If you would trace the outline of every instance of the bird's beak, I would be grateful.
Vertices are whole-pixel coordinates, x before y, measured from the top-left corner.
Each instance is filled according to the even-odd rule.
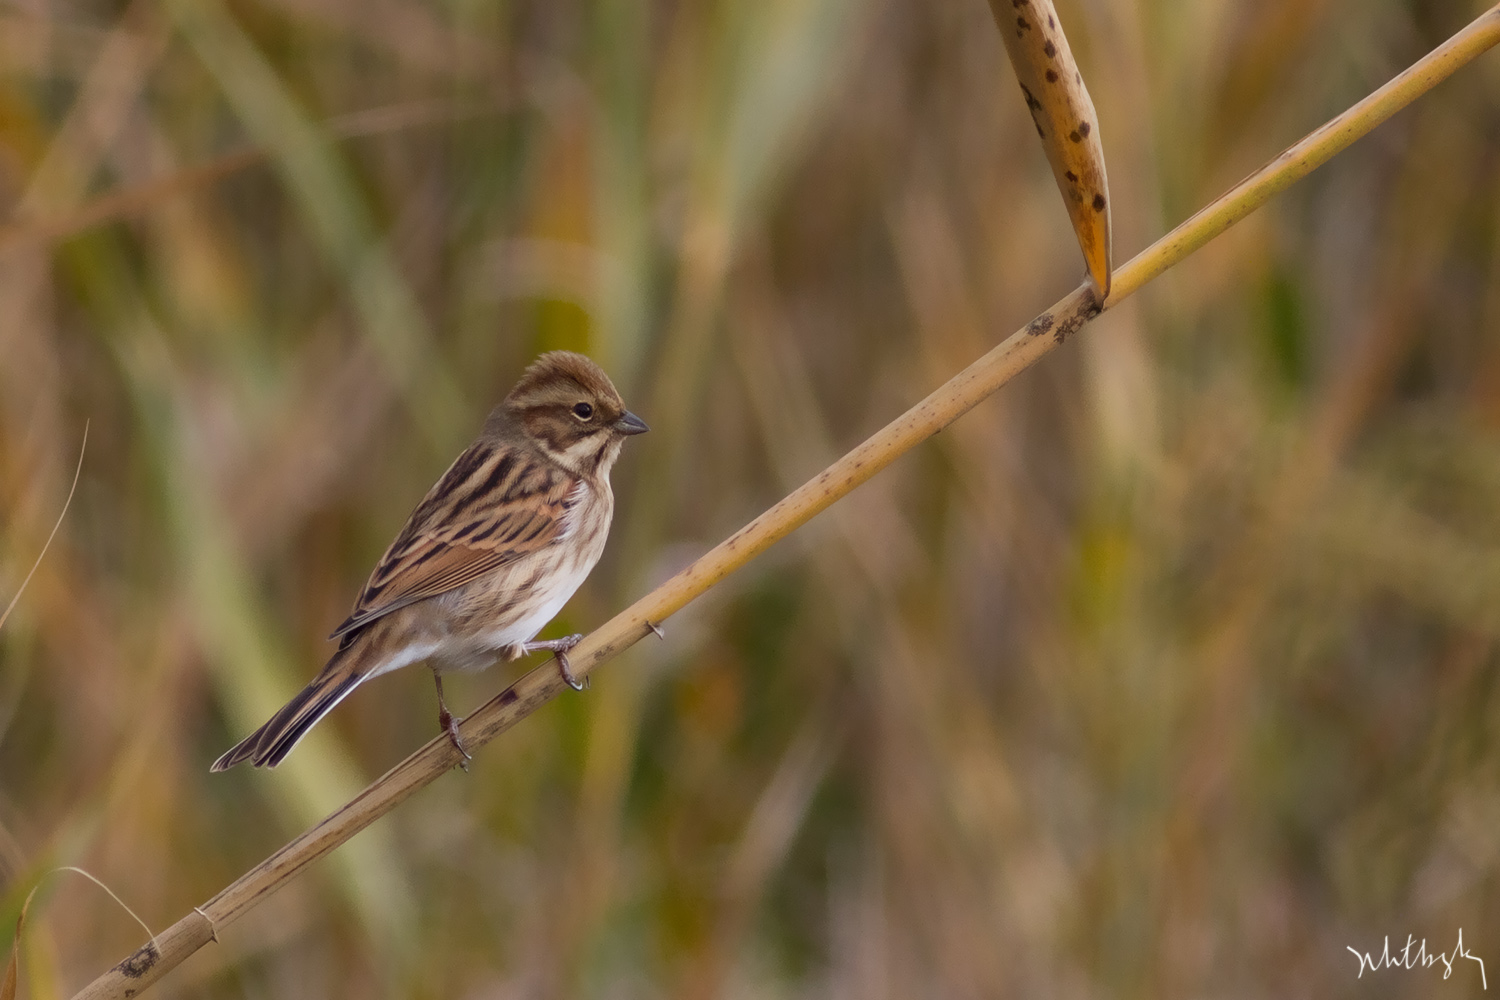
[[[621,417],[612,424],[613,429],[624,435],[633,435],[643,433],[649,430],[648,425],[633,413],[626,411]]]

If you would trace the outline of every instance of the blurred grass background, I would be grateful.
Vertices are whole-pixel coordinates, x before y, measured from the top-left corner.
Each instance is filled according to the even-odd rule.
[[[1457,935],[1500,976],[1500,648],[1500,61],[1484,58],[1118,310],[983,406],[600,672],[590,692],[551,705],[224,933],[157,988],[160,995],[207,997],[562,997],[1418,996],[1473,989],[1472,965],[1357,977],[1352,954],[1412,934],[1450,952]],[[1075,285],[1083,266],[985,4],[818,0],[677,3],[364,0],[24,0],[0,13],[0,553],[0,598],[19,586],[65,497],[85,419],[90,449],[66,525],[0,638],[0,921],[53,865],[85,866],[160,930],[436,733],[430,680],[414,669],[360,689],[278,771],[208,775],[207,764],[315,673],[368,570],[409,511],[537,351],[565,346],[598,358],[654,432],[631,444],[615,476],[620,504],[607,557],[548,635],[590,628],[768,504]],[[1389,78],[1483,9],[1469,0],[1062,0],[1059,6],[1100,113],[1121,260],[1271,155]],[[65,997],[140,943],[141,929],[82,878],[46,880],[24,941],[24,995]],[[461,713],[506,683],[499,669],[449,688]]]

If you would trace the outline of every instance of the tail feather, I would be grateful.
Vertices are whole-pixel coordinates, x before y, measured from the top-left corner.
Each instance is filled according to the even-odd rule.
[[[333,708],[369,674],[350,663],[347,655],[352,649],[338,651],[319,675],[263,725],[225,753],[211,765],[211,772],[222,771],[248,760],[258,767],[276,767],[316,723]]]

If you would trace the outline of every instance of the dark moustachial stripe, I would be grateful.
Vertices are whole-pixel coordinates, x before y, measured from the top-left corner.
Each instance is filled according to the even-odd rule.
[[[607,439],[600,442],[599,447],[595,451],[592,457],[591,466],[591,470],[597,475],[607,456],[611,453],[610,443]]]

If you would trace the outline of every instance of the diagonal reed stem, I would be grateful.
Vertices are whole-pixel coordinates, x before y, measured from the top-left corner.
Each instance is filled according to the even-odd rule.
[[[585,638],[570,654],[573,672],[581,677],[652,632],[651,624],[665,619],[923,441],[931,437],[1044,356],[1101,311],[1091,279],[1087,281],[900,416],[693,563]],[[1105,308],[1115,305],[1355,141],[1500,40],[1499,3],[1377,91],[1305,137],[1117,270]],[[306,868],[457,764],[459,755],[445,736],[438,736],[366,788],[357,797],[291,842],[86,987],[74,1000],[111,1000],[137,996],[232,922]],[[528,673],[465,720],[461,732],[471,749],[486,743],[567,689],[551,661]]]

